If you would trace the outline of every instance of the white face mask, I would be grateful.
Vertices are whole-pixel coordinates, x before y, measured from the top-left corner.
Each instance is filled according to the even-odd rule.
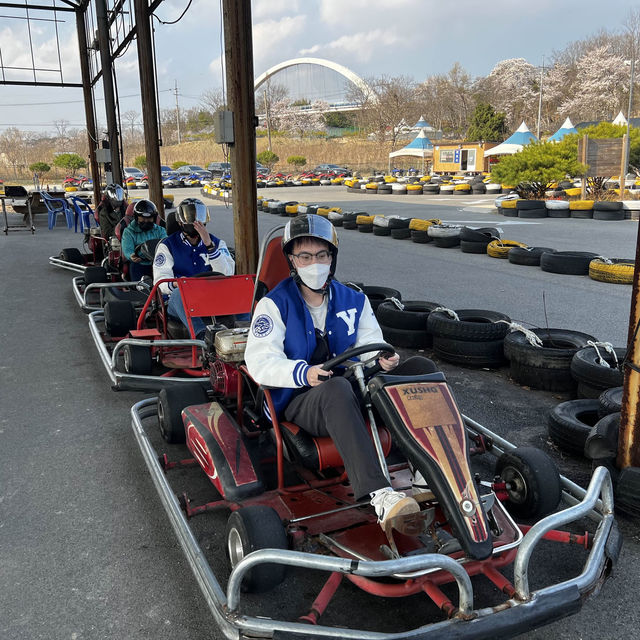
[[[313,263],[313,264],[306,266],[297,268],[297,272],[304,284],[311,289],[316,290],[321,289],[326,282],[330,272],[330,264]]]

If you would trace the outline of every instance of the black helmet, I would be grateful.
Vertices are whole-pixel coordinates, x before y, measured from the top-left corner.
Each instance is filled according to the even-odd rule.
[[[337,234],[335,228],[329,220],[316,214],[304,214],[291,219],[286,225],[284,231],[282,239],[282,248],[290,268],[290,276],[299,284],[301,284],[301,280],[289,256],[293,248],[293,244],[296,239],[307,238],[317,239],[326,242],[332,255],[332,259],[330,269],[330,273],[324,288],[325,292],[328,284],[334,275],[337,266],[338,240]]]
[[[178,205],[176,213],[176,219],[181,226],[183,225],[192,224],[197,220],[205,224],[210,219],[206,205],[200,200],[196,198],[186,198]]]
[[[158,212],[156,207],[154,203],[146,199],[142,199],[135,202],[133,208],[133,215],[136,217],[143,217],[149,219],[155,219]]]
[[[110,183],[112,184],[107,185],[104,191],[104,195],[107,199],[113,208],[121,206],[125,200],[125,193],[123,187],[114,183]]]

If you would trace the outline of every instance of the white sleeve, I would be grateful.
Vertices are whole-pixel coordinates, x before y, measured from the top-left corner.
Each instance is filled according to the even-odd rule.
[[[358,327],[355,345],[356,347],[373,343],[386,342],[384,338],[380,327],[374,313],[369,300],[365,297],[365,302],[362,311]],[[375,356],[377,352],[371,352],[360,355],[360,360],[364,361]]]
[[[257,304],[253,315],[245,352],[245,361],[250,375],[260,384],[272,387],[300,388],[307,385],[306,373],[309,368],[307,361],[288,359],[284,351],[284,341],[286,328],[276,304],[270,298],[262,298]]]
[[[174,264],[174,259],[168,247],[165,243],[161,242],[157,245],[153,265],[153,276],[154,284],[163,279],[170,278],[174,278],[173,268]],[[175,287],[175,283],[162,283],[159,288],[162,294],[169,294]]]
[[[235,271],[235,262],[228,249],[225,241],[220,239],[218,246],[215,251],[207,253],[208,264],[211,266],[212,271],[220,272],[226,276],[233,275]]]

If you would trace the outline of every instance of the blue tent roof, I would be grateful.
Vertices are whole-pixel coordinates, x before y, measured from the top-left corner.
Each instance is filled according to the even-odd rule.
[[[403,148],[406,149],[433,150],[433,145],[427,136],[425,132],[421,130],[418,134],[415,139]]]
[[[526,125],[523,121],[519,128],[506,140],[501,144],[512,144],[525,145],[533,141],[537,141],[537,138],[531,133]]]
[[[558,141],[562,140],[564,136],[569,135],[567,134],[577,133],[577,129],[573,125],[570,119],[571,118],[567,118],[562,125],[547,141]]]
[[[420,118],[412,128],[414,130],[424,128],[431,128],[431,127],[425,119],[421,116]]]

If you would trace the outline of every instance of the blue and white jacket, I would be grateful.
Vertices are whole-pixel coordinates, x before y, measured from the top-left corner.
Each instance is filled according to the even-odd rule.
[[[277,388],[270,391],[278,415],[282,412],[298,389],[308,386],[307,373],[310,366],[308,362],[316,347],[316,336],[312,318],[298,287],[292,278],[287,278],[257,303],[254,313],[245,353],[245,360],[251,376],[260,384]],[[327,314],[324,327],[332,357],[351,347],[385,341],[368,299],[365,295],[334,280],[330,283]],[[364,361],[374,353],[361,356]]]
[[[224,241],[210,234],[212,245],[208,250],[201,240],[196,246],[192,245],[182,232],[178,231],[172,234],[160,242],[157,247],[153,265],[153,272],[154,284],[162,279],[194,276],[209,269],[219,272],[225,275],[233,275],[235,268],[235,263]],[[167,294],[175,288],[175,283],[165,283],[159,286],[162,293]]]

